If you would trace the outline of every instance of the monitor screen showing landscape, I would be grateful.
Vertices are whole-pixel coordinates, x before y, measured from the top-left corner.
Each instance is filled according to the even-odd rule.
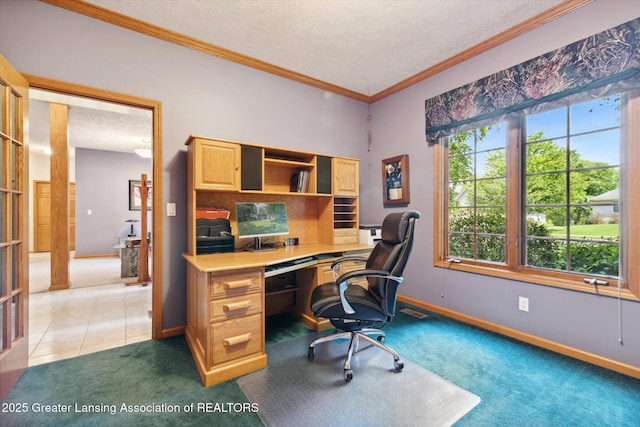
[[[289,234],[285,203],[247,203],[236,203],[237,225],[238,238],[242,238],[272,236]]]

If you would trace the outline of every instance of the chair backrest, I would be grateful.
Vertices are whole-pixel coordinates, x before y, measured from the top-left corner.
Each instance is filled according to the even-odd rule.
[[[416,211],[395,212],[386,216],[383,222],[381,232],[381,238],[372,251],[367,261],[366,268],[388,271],[392,276],[401,277],[412,249],[415,223],[420,217],[420,213]],[[395,309],[398,283],[392,280],[369,278],[369,291],[380,303],[389,321],[395,314]]]

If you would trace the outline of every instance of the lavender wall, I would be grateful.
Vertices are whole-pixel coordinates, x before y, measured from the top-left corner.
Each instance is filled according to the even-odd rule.
[[[193,134],[359,158],[365,157],[367,143],[366,124],[367,108],[366,104],[152,38],[33,0],[16,1],[0,0],[0,51],[20,72],[156,100],[162,102],[163,201],[177,203],[177,217],[163,217],[164,252],[163,273],[163,329],[185,325],[185,296],[186,266],[181,254],[186,250],[186,150],[184,143],[189,135]]]
[[[388,211],[382,207],[381,194],[380,163],[382,159],[405,153],[410,157],[411,208],[421,211],[422,218],[418,225],[414,255],[408,266],[401,291],[405,295],[461,313],[551,340],[572,347],[635,366],[640,368],[640,302],[621,301],[622,334],[624,345],[618,344],[618,303],[617,299],[472,274],[442,270],[431,267],[433,256],[433,151],[426,146],[425,138],[424,101],[428,98],[486,76],[562,46],[640,16],[640,2],[612,0],[597,1],[581,9],[404,90],[371,106],[373,137],[367,167],[361,172],[363,181],[368,183],[361,191],[361,220],[365,223],[374,223]],[[530,311],[526,313],[518,310],[518,296],[529,297]]]
[[[164,219],[164,329],[185,324],[185,264],[180,255],[186,248],[185,223],[186,154],[183,144],[189,133],[361,158],[361,223],[379,223],[385,214],[395,209],[383,209],[381,195],[380,160],[400,154],[410,154],[412,208],[422,212],[414,254],[407,271],[402,293],[417,299],[636,366],[640,366],[640,335],[635,328],[640,318],[640,303],[622,301],[624,347],[617,343],[617,300],[548,287],[431,268],[433,239],[432,232],[433,158],[424,140],[424,100],[428,98],[623,22],[640,15],[640,1],[599,0],[549,24],[372,105],[372,144],[368,146],[366,124],[367,108],[365,104],[144,36],[32,0],[18,1],[0,0],[0,52],[22,72],[162,101],[164,202],[177,202],[178,216]],[[518,295],[530,297],[530,313],[517,311]]]
[[[135,154],[76,148],[75,152],[76,200],[76,256],[98,255],[109,254],[118,252],[113,247],[116,242],[115,237],[126,237],[131,231],[130,225],[124,222],[129,219],[141,220],[140,211],[129,211],[129,180],[140,180],[142,174],[147,174],[148,179],[151,179],[152,164],[150,159],[143,159]],[[134,225],[135,235],[140,235],[140,222]],[[148,230],[151,231],[151,214],[147,213]],[[91,215],[87,214],[90,209]]]

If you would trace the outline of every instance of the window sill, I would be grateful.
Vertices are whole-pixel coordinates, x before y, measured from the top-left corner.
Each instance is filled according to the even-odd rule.
[[[619,291],[617,285],[601,286],[588,285],[581,282],[527,272],[519,272],[507,270],[506,267],[481,265],[474,264],[469,262],[451,263],[443,261],[436,261],[433,266],[444,268],[451,270],[461,271],[512,280],[554,287],[603,296],[620,298],[640,302],[640,298],[632,293],[629,289],[623,288]]]

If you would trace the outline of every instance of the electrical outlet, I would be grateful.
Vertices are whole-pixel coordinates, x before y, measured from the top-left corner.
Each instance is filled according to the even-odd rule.
[[[529,310],[529,299],[526,297],[524,297],[520,296],[519,299],[518,307],[520,311],[523,311],[528,312]]]

